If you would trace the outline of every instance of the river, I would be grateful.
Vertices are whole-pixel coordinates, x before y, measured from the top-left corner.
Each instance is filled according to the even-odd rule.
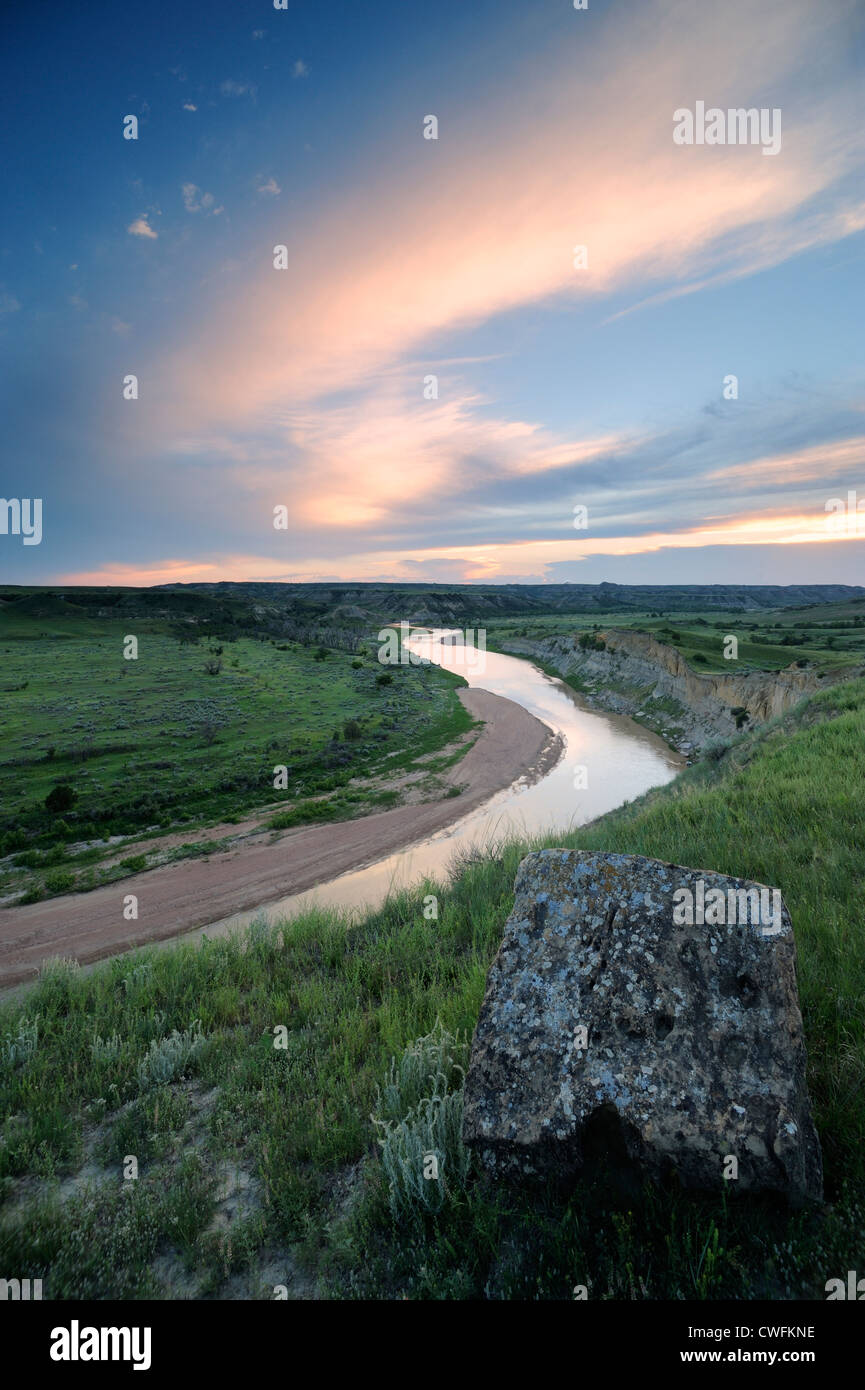
[[[438,629],[423,635],[412,632],[411,647],[417,653],[465,677],[469,684],[517,702],[563,737],[566,751],[557,765],[533,785],[520,780],[448,827],[406,849],[312,889],[237,915],[190,934],[211,936],[258,920],[277,921],[314,905],[355,909],[378,905],[391,889],[408,886],[426,877],[445,877],[455,853],[503,839],[572,829],[674,778],[685,760],[655,735],[628,718],[588,709],[575,692],[525,659],[453,645],[450,630]]]

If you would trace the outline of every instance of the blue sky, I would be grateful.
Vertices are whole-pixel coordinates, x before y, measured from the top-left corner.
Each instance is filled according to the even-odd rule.
[[[142,583],[203,579],[401,579],[657,582],[864,582],[865,422],[863,415],[863,9],[845,0],[709,6],[690,0],[646,0],[645,4],[496,3],[378,4],[148,3],[27,11],[4,21],[4,211],[0,241],[4,497],[43,499],[42,544],[0,534],[0,572],[7,583]],[[776,156],[755,145],[675,146],[673,110],[709,106],[780,109],[784,139]],[[864,505],[841,532],[830,528],[826,502],[853,493]],[[123,139],[123,118],[137,116],[138,140]],[[423,139],[426,115],[438,117],[438,140]],[[127,375],[138,377],[138,399],[123,399]],[[274,246],[287,247],[287,269],[273,268]],[[588,507],[587,527],[573,528],[575,505]],[[738,377],[738,398],[723,398],[727,375]],[[576,245],[587,245],[588,266],[574,267]]]

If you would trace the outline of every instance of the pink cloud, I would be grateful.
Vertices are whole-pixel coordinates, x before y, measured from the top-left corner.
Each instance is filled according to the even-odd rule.
[[[498,480],[585,463],[635,446],[636,441],[621,433],[570,441],[532,422],[512,420],[480,412],[481,398],[450,381],[439,400],[424,400],[420,375],[406,381],[392,377],[379,390],[343,407],[307,406],[285,414],[284,429],[288,456],[296,460],[294,465],[279,457],[264,465],[244,460],[232,472],[232,484],[240,491],[284,501],[299,525],[350,527],[382,522],[429,498],[439,502],[444,495],[456,496],[468,485],[466,458],[482,459]]]
[[[848,439],[833,441],[783,454],[763,457],[714,471],[706,476],[706,482],[728,481],[736,484],[737,488],[757,488],[764,484],[782,480],[790,485],[822,481],[828,483],[834,478],[844,477],[851,469],[865,465],[865,436],[856,436]]]
[[[293,237],[274,220],[273,245],[288,239],[289,269],[273,270],[271,244],[259,247],[260,272],[171,360],[166,375],[177,384],[172,414],[178,425],[237,420],[336,390],[370,384],[406,351],[432,344],[438,335],[547,298],[592,295],[646,279],[690,281],[775,261],[828,237],[844,236],[863,222],[860,204],[791,226],[813,197],[831,187],[861,153],[862,137],[848,98],[837,88],[833,107],[808,104],[809,121],[786,110],[782,154],[766,160],[755,147],[678,147],[672,143],[672,112],[690,92],[712,92],[716,101],[746,102],[805,62],[827,27],[806,4],[794,0],[781,6],[732,3],[717,12],[688,8],[688,23],[675,28],[679,5],[651,5],[600,47],[592,74],[576,70],[572,52],[550,63],[521,93],[519,120],[512,115],[512,102],[477,119],[461,114],[442,129],[434,163],[420,137],[412,161],[375,178],[366,169],[360,181],[325,208],[309,210],[307,230]],[[588,270],[574,270],[573,247],[588,246]]]

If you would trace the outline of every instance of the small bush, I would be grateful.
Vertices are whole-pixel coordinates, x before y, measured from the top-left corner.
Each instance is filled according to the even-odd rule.
[[[471,1153],[462,1142],[463,1090],[424,1098],[405,1120],[385,1126],[384,1137],[380,1139],[382,1167],[389,1182],[391,1212],[396,1220],[410,1220],[424,1213],[437,1213],[465,1187],[471,1165]]]
[[[362,729],[360,723],[356,720],[347,720],[343,730],[343,737],[345,741],[359,740],[362,736]]]
[[[38,1030],[39,1014],[30,1019],[26,1017],[19,1020],[17,1030],[0,1044],[0,1058],[5,1069],[22,1065],[35,1054],[38,1044]]]
[[[393,680],[393,675],[389,672],[382,672],[377,675],[376,680],[376,685],[380,687],[391,684]]]
[[[138,1079],[141,1090],[153,1085],[166,1084],[182,1077],[191,1063],[197,1059],[205,1045],[206,1039],[201,1032],[200,1023],[196,1021],[189,1030],[179,1031],[175,1029],[169,1036],[152,1040],[147,1053],[138,1066]]]
[[[715,741],[705,747],[703,755],[706,760],[717,762],[723,758],[731,745],[725,741]]]
[[[464,1068],[469,1044],[444,1029],[438,1019],[432,1031],[408,1046],[399,1061],[392,1057],[387,1081],[377,1094],[377,1111],[372,1122],[384,1132],[379,1139],[382,1167],[389,1182],[391,1211],[395,1219],[413,1219],[425,1213],[437,1212],[465,1186],[472,1159],[461,1138]],[[434,1158],[438,1169],[436,1178],[425,1176],[427,1161]]]
[[[44,883],[46,892],[53,895],[62,894],[70,891],[75,885],[76,877],[74,873],[68,870],[60,869],[54,869],[46,875]]]
[[[45,798],[45,809],[52,814],[62,814],[71,809],[77,798],[77,794],[72,787],[67,784],[60,784],[52,789]]]
[[[144,870],[147,866],[147,854],[138,854],[140,855],[130,856],[120,861],[120,866],[131,873],[136,873]]]

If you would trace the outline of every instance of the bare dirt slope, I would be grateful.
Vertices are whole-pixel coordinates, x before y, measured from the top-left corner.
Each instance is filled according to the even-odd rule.
[[[0,989],[33,977],[44,959],[57,956],[71,957],[84,964],[148,942],[165,939],[309,888],[401,849],[448,825],[521,776],[538,777],[559,759],[561,739],[520,705],[482,690],[466,689],[459,693],[470,714],[486,723],[466,756],[443,776],[443,781],[463,788],[460,795],[374,814],[355,820],[298,828],[275,838],[258,836],[205,860],[191,859],[159,867],[83,894],[72,894],[33,904],[0,910]],[[123,898],[130,893],[138,897],[138,920],[124,920]]]

